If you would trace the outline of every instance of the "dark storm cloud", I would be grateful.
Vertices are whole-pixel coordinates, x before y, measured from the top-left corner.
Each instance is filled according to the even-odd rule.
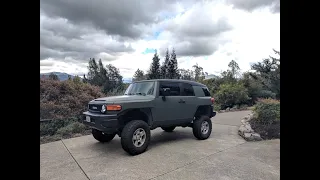
[[[70,23],[67,19],[59,18],[50,18],[46,16],[42,13],[40,16],[40,60],[51,58],[61,58],[70,57],[74,59],[86,61],[92,57],[96,57],[100,53],[107,53],[110,55],[103,59],[110,61],[115,59],[117,55],[118,55],[124,52],[132,52],[133,50],[131,46],[125,46],[123,42],[116,41],[115,39],[110,36],[107,36],[104,31],[100,31],[93,28],[85,24],[81,24],[77,25]]]
[[[138,0],[97,0],[93,1],[83,0],[40,0],[40,7],[41,11],[52,17],[63,17],[75,24],[90,23],[95,27],[103,30],[110,35],[119,35],[123,37],[134,38],[140,37],[143,33],[143,29],[140,28],[140,25],[151,24],[156,22],[157,17],[161,11],[174,11],[174,5],[177,0],[148,0],[144,1]]]
[[[280,0],[225,0],[228,2],[226,3],[232,4],[235,8],[244,9],[242,10],[252,11],[258,8],[265,7],[270,7],[272,12],[276,12],[274,13],[280,12]]]

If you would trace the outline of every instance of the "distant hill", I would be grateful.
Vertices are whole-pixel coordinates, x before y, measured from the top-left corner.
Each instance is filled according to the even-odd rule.
[[[132,78],[123,78],[123,83],[131,83],[132,82]]]
[[[218,78],[218,76],[213,74],[209,74],[211,75],[206,76],[205,79],[214,79]]]
[[[59,72],[50,72],[48,73],[40,73],[40,78],[44,78],[46,79],[50,77],[48,76],[52,73],[58,76],[59,80],[61,81],[68,80],[68,77],[71,76],[72,80],[75,76],[65,73]]]
[[[40,78],[44,78],[46,79],[50,77],[48,76],[52,73],[57,75],[60,81],[68,80],[68,76],[71,76],[72,80],[75,76],[65,73],[59,72],[50,72],[48,73],[40,73]],[[123,78],[123,83],[130,83],[132,82],[132,78]],[[80,78],[82,78],[81,76]]]

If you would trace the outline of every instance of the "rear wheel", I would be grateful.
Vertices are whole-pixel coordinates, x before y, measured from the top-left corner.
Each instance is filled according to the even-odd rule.
[[[94,138],[100,142],[108,142],[110,141],[114,138],[116,134],[106,134],[98,130],[94,129],[92,129],[92,134]]]
[[[174,126],[172,127],[161,127],[161,129],[162,129],[166,132],[174,132],[172,131],[176,128]]]
[[[124,127],[121,134],[121,143],[122,147],[125,151],[131,155],[135,155],[143,153],[147,148],[149,144],[150,140],[150,129],[147,123],[141,120],[135,120],[128,122]]]
[[[208,139],[211,134],[212,128],[212,124],[211,119],[207,116],[201,116],[200,118],[196,119],[193,123],[193,133],[196,138],[200,140]]]

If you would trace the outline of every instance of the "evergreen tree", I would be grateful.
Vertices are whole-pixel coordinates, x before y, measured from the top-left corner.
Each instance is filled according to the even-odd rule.
[[[148,79],[159,79],[160,77],[160,61],[159,57],[157,53],[157,51],[156,51],[152,60],[152,62],[150,68],[148,72]]]
[[[138,81],[146,79],[145,78],[144,72],[142,70],[138,69],[137,69],[133,77],[133,81]]]
[[[167,78],[170,79],[179,79],[178,64],[176,57],[176,54],[174,49],[173,48],[170,59],[168,63],[167,74]]]
[[[162,79],[166,79],[167,77],[168,72],[167,74],[168,65],[170,58],[169,54],[169,50],[167,48],[166,52],[165,59],[161,67],[160,68],[160,78]]]
[[[88,82],[88,78],[87,80],[85,73],[83,76],[83,82],[86,83]]]
[[[98,66],[94,58],[90,58],[89,60],[88,73],[88,81],[89,83],[94,85],[98,85]]]

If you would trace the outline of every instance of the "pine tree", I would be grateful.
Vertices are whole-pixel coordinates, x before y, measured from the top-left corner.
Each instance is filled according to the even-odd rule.
[[[159,57],[157,53],[157,51],[156,51],[152,60],[152,62],[150,68],[148,72],[148,79],[159,79],[160,77],[160,61]]]
[[[87,80],[85,73],[83,76],[83,82],[86,83],[88,82],[88,78]]]
[[[94,85],[98,85],[98,73],[99,71],[98,66],[94,58],[90,58],[89,60],[88,73],[88,81],[89,83]]]
[[[170,59],[168,63],[167,74],[167,78],[170,79],[179,79],[178,64],[176,57],[176,54],[174,49],[173,48]]]
[[[137,69],[133,77],[133,81],[138,81],[146,79],[145,78],[144,72],[142,70],[138,69]]]
[[[166,79],[167,77],[167,73],[168,75],[167,71],[168,65],[170,58],[169,54],[169,50],[167,48],[166,52],[165,59],[161,67],[160,68],[160,78],[162,79]]]

